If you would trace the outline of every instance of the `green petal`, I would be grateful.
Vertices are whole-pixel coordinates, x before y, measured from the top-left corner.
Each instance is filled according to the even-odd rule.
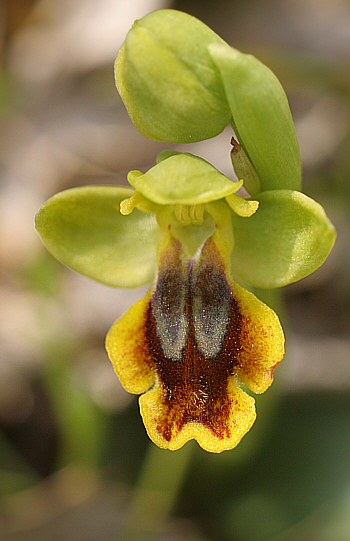
[[[70,189],[57,194],[44,204],[36,216],[36,228],[48,250],[62,263],[88,277],[113,287],[136,287],[151,281],[155,275],[156,247],[158,239],[158,228],[154,215],[143,213],[136,209],[128,216],[122,216],[119,211],[119,205],[122,200],[132,195],[133,189],[109,186],[89,186]]]
[[[213,31],[200,21],[190,15],[174,10],[159,10],[150,13],[136,22],[129,32],[116,60],[115,67],[115,77],[117,88],[136,128],[144,135],[152,140],[179,143],[186,143],[204,140],[218,135],[231,120],[231,116],[220,75],[207,50],[207,45],[211,43],[225,43]]]
[[[300,192],[287,190],[276,190],[262,193],[254,197],[260,202],[259,207],[255,214],[248,218],[241,218],[232,212],[232,219],[235,243],[231,258],[232,266],[232,272],[239,278],[256,287],[269,288],[281,287],[306,277],[318,268],[324,261],[328,255],[334,243],[336,234],[333,226],[328,219],[322,207],[317,203]]]
[[[236,135],[253,165],[259,177],[262,191],[277,189],[301,190],[301,162],[298,142],[288,102],[283,89],[273,72],[254,57],[240,52],[226,45],[213,44],[208,47],[210,54],[220,71],[233,118],[233,125]],[[251,195],[255,195],[254,186],[244,184]]]
[[[148,199],[158,204],[164,205],[179,204],[193,205],[206,203],[226,197],[239,189],[242,184],[233,182],[203,159],[187,153],[171,155],[143,174],[138,171],[131,171],[128,175],[128,180],[132,186]]]

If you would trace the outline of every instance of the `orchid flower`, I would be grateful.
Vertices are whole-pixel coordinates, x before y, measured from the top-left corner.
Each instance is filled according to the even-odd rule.
[[[242,384],[254,393],[263,393],[272,384],[274,371],[284,356],[284,334],[277,314],[240,284],[263,288],[278,288],[306,277],[324,262],[335,240],[335,232],[322,207],[301,192],[301,168],[298,144],[286,96],[279,82],[269,69],[253,57],[232,49],[199,20],[171,9],[150,13],[135,23],[117,57],[116,66],[117,87],[137,128],[150,139],[181,143],[197,141],[215,136],[230,122],[238,140],[233,139],[232,162],[240,181],[234,182],[203,159],[188,153],[165,151],[158,156],[156,165],[146,172],[130,171],[127,178],[132,188],[112,186],[91,186],[67,190],[52,197],[37,213],[36,226],[46,247],[60,261],[80,273],[113,287],[130,288],[152,283],[150,290],[113,325],[107,335],[106,348],[117,375],[127,391],[140,395],[140,410],[149,438],[160,447],[175,450],[194,438],[206,451],[217,452],[234,448],[251,427],[256,417],[254,398],[242,389]],[[236,193],[243,184],[250,197],[244,199]]]

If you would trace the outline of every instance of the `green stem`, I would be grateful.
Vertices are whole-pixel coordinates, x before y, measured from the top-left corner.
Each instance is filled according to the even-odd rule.
[[[194,446],[191,442],[176,452],[160,449],[154,444],[150,444],[137,485],[136,485],[125,521],[124,535],[119,539],[136,541],[150,539],[154,539],[154,534],[162,527],[173,508],[185,477]]]

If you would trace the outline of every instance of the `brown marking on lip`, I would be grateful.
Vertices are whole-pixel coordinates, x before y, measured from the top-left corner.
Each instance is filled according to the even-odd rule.
[[[214,435],[221,439],[230,437],[228,422],[232,406],[228,391],[228,379],[234,375],[238,355],[241,349],[241,335],[242,317],[238,303],[227,280],[220,254],[213,241],[207,242],[202,251],[203,265],[200,280],[213,278],[212,271],[219,272],[225,277],[222,293],[229,313],[222,344],[215,357],[206,358],[197,348],[192,307],[194,282],[193,278],[193,264],[187,266],[187,287],[185,312],[188,323],[187,338],[180,362],[165,358],[157,332],[157,322],[155,318],[151,300],[148,305],[145,320],[145,335],[150,354],[147,358],[152,359],[152,367],[158,375],[161,385],[162,393],[163,411],[157,426],[158,431],[168,443],[174,434],[178,433],[187,423],[198,422],[211,430]],[[203,298],[205,289],[202,287]]]

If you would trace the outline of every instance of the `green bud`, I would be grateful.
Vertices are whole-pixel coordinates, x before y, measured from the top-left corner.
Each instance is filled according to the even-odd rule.
[[[232,137],[231,142],[233,146],[231,153],[231,160],[236,174],[238,178],[243,180],[245,189],[246,188],[250,195],[259,193],[261,190],[260,180],[254,167],[245,152],[242,146]]]
[[[115,76],[117,88],[136,128],[144,135],[152,140],[179,143],[186,143],[199,141],[219,135],[231,119],[231,115],[220,74],[208,51],[208,44],[224,44],[225,42],[203,23],[190,15],[174,10],[161,10],[150,13],[134,23],[117,57],[115,65]]]

